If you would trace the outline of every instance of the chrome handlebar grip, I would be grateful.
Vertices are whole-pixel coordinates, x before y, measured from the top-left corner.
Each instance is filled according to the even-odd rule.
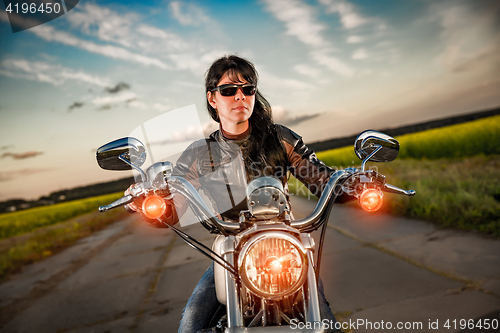
[[[395,186],[385,183],[383,188],[381,189],[386,192],[391,193],[399,194],[409,196],[413,196],[417,193],[413,190],[404,190]]]
[[[99,212],[105,212],[112,209],[119,207],[132,202],[134,199],[130,194],[119,199],[108,205],[99,207]]]

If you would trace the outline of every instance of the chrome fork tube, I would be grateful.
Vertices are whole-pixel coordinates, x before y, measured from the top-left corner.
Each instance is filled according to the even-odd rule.
[[[227,270],[224,271],[225,278],[227,313],[228,328],[235,327],[243,327],[243,318],[241,308],[238,285],[236,279],[236,277]],[[235,252],[236,240],[234,236],[228,236],[221,245],[222,247],[222,254],[224,258],[230,265],[234,266],[235,262]]]
[[[317,286],[316,276],[314,268],[314,247],[315,249],[314,239],[308,234],[301,234],[301,239],[305,247],[308,260],[307,285],[307,291],[304,296],[305,296],[305,318],[306,322],[321,322],[321,318],[319,304],[319,298]]]

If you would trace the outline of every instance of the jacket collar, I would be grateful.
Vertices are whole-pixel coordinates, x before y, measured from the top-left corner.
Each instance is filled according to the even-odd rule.
[[[251,131],[251,126],[249,122],[249,125],[246,131],[240,134],[234,135],[226,132],[222,127],[223,126],[219,126],[220,132],[222,135],[224,139],[231,140],[235,140],[237,141],[242,140],[246,138],[250,135]]]

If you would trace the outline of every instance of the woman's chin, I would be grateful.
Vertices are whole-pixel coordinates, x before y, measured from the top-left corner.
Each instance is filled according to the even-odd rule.
[[[246,113],[240,113],[233,116],[231,120],[237,123],[241,123],[246,121],[250,118],[250,114]]]

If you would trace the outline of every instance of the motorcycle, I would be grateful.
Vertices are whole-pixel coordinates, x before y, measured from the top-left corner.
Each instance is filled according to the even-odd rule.
[[[356,154],[362,161],[360,169],[350,168],[339,170],[332,174],[313,212],[306,218],[293,220],[281,181],[271,176],[258,177],[247,183],[241,182],[244,170],[233,161],[239,161],[238,156],[229,162],[230,168],[220,168],[223,175],[233,185],[245,186],[243,197],[246,208],[239,211],[239,220],[232,222],[224,219],[209,208],[194,186],[185,178],[175,175],[173,163],[164,161],[155,163],[144,172],[141,167],[147,159],[146,146],[136,138],[127,137],[113,141],[99,148],[96,155],[99,166],[107,170],[137,170],[140,180],[127,195],[108,205],[99,207],[102,212],[138,201],[142,202],[141,213],[146,220],[163,222],[174,196],[182,196],[202,225],[210,232],[218,235],[210,249],[174,226],[169,226],[180,238],[215,262],[214,272],[218,301],[226,306],[226,315],[219,320],[213,331],[226,332],[288,332],[292,327],[300,332],[323,332],[325,327],[320,314],[318,287],[321,253],[326,227],[332,205],[341,194],[358,200],[360,206],[370,213],[382,207],[383,191],[410,196],[415,195],[415,191],[401,189],[385,182],[385,177],[374,170],[366,170],[366,162],[387,162],[395,159],[399,151],[399,144],[397,140],[383,133],[369,130],[361,133],[355,141],[354,148]],[[322,227],[319,243],[317,247],[310,233]]]

